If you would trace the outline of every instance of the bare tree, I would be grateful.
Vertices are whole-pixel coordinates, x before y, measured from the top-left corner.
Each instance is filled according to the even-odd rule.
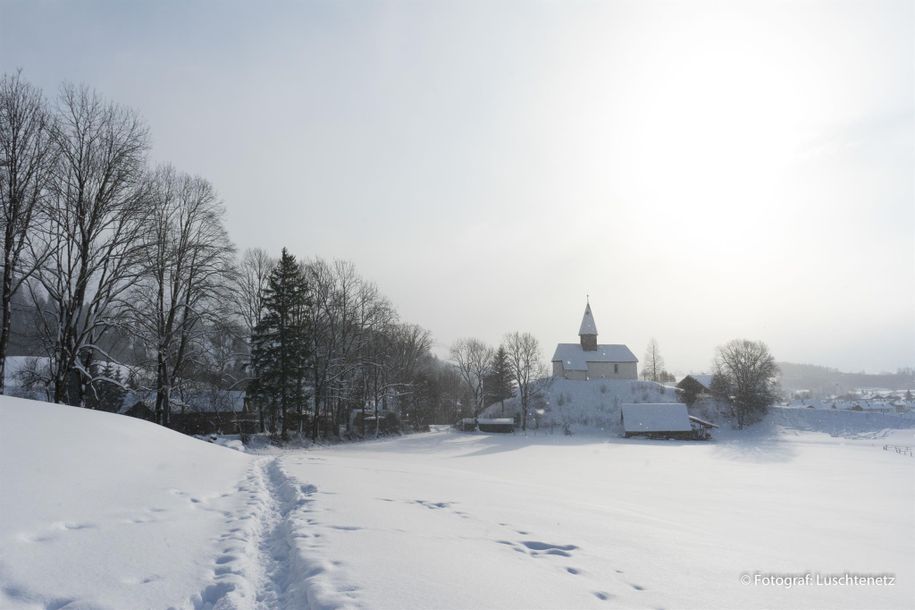
[[[485,394],[484,389],[484,379],[489,374],[494,354],[494,350],[478,339],[468,338],[458,340],[451,346],[450,355],[460,371],[461,376],[471,393],[473,404],[473,416],[477,417],[484,407]]]
[[[263,292],[267,284],[267,280],[277,261],[261,248],[246,249],[238,264],[234,279],[234,288],[232,299],[236,313],[241,319],[249,335],[260,321],[263,311]]]
[[[361,435],[365,435],[366,408],[371,404],[374,416],[375,426],[374,435],[379,433],[379,409],[387,406],[387,400],[394,374],[391,364],[392,353],[395,349],[392,337],[397,324],[397,315],[390,303],[381,296],[376,286],[372,282],[360,286],[354,324],[359,335],[352,359],[359,372],[358,379],[362,386],[361,398],[362,416]]]
[[[305,270],[311,296],[310,314],[312,391],[315,408],[312,436],[317,439],[319,427],[319,416],[333,414],[334,420],[341,416],[345,396],[352,388],[353,376],[360,367],[360,341],[364,340],[364,330],[369,321],[380,314],[383,309],[392,309],[382,298],[374,285],[362,279],[351,262],[338,260],[330,263],[318,258],[306,265]]]
[[[227,282],[232,270],[233,248],[223,224],[224,209],[211,184],[202,178],[179,174],[168,165],[154,172],[150,197],[150,214],[140,238],[145,265],[136,285],[128,292],[123,304],[133,332],[138,335],[155,358],[156,382],[156,420],[163,425],[169,425],[171,392],[183,371],[199,349],[205,337],[207,323],[217,323],[228,295]]]
[[[116,323],[122,296],[131,286],[139,273],[142,251],[140,237],[149,208],[144,170],[148,141],[147,129],[133,111],[104,100],[90,88],[65,85],[61,91],[57,123],[52,138],[58,160],[47,208],[44,230],[32,249],[47,252],[47,258],[37,275],[37,286],[29,285],[36,304],[44,302],[39,328],[49,356],[55,403],[81,404],[87,385],[92,379],[93,359],[100,355],[110,360],[99,342]]]
[[[262,319],[264,308],[264,295],[270,274],[278,261],[261,248],[253,248],[245,251],[237,265],[233,278],[234,291],[231,297],[235,315],[240,319],[244,327],[247,352],[246,356],[250,361],[251,347],[250,340],[255,329]],[[257,404],[258,424],[261,432],[265,431],[264,403],[260,400]],[[246,386],[251,382],[250,365],[247,369],[248,374],[244,382]],[[246,397],[250,397],[246,391]]]
[[[659,347],[656,339],[652,337],[649,342],[644,358],[643,371],[642,373],[643,379],[656,382],[660,382],[666,380],[664,361],[660,353]]]
[[[547,374],[547,369],[541,359],[541,351],[538,340],[530,333],[514,332],[506,335],[504,343],[511,372],[517,385],[521,401],[521,409],[522,429],[526,431],[527,425],[527,419],[534,381]]]
[[[764,342],[742,339],[735,339],[717,348],[714,364],[715,374],[713,382],[716,393],[725,394],[732,403],[736,411],[738,428],[742,428],[762,416],[766,410],[777,398],[776,379],[778,368],[773,357]]]
[[[432,341],[430,333],[419,325],[394,323],[388,326],[380,338],[386,346],[382,365],[385,395],[390,394],[398,401],[399,415],[403,416],[403,407],[409,398],[413,398],[416,371],[422,357],[429,353]],[[376,409],[376,433],[378,424],[378,414]],[[415,406],[415,400],[409,402]]]
[[[42,257],[29,257],[28,240],[46,194],[54,159],[51,138],[53,118],[40,91],[22,79],[21,72],[11,75],[3,75],[0,79],[0,230],[2,234],[2,287],[0,291],[0,386],[0,394],[4,393],[6,354],[11,331],[12,299],[24,281],[29,279]]]

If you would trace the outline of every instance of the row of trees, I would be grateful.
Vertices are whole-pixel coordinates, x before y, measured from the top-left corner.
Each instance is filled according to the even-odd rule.
[[[476,418],[487,405],[498,401],[502,402],[513,395],[513,388],[517,389],[521,405],[521,427],[526,431],[528,413],[534,380],[547,374],[547,370],[541,359],[541,349],[538,341],[532,334],[525,332],[514,332],[506,335],[502,344],[496,348],[490,347],[480,340],[471,338],[458,340],[451,347],[450,354],[471,397],[471,415]]]
[[[132,110],[105,100],[88,87],[65,84],[53,103],[18,73],[0,77],[0,216],[3,254],[0,299],[0,391],[4,390],[7,348],[12,330],[12,304],[19,291],[25,291],[34,309],[34,333],[48,364],[42,371],[52,401],[82,406],[101,383],[115,383],[97,363],[115,360],[111,352],[121,341],[137,344],[151,361],[140,363],[153,370],[157,418],[167,425],[171,387],[197,356],[210,321],[219,320],[233,270],[233,247],[223,226],[223,208],[212,185],[202,178],[182,173],[167,164],[151,169],[146,161],[150,143],[148,128]]]
[[[444,397],[418,399],[416,390],[422,381],[427,389],[440,390],[427,369],[435,363],[430,353],[431,334],[419,326],[402,323],[390,302],[382,296],[375,285],[362,279],[351,264],[338,261],[330,265],[319,258],[302,264],[285,249],[259,290],[250,293],[257,296],[257,304],[253,306],[250,332],[252,379],[248,395],[271,429],[285,438],[289,433],[289,412],[297,412],[298,432],[304,435],[305,412],[311,404],[311,436],[317,437],[321,420],[335,424],[346,423],[353,408],[360,410],[364,435],[366,415],[372,414],[377,431],[379,412],[395,404],[400,414],[422,425],[434,418],[433,407],[441,405]]]
[[[148,128],[132,110],[106,100],[87,87],[64,84],[53,101],[17,73],[0,77],[0,217],[3,254],[0,302],[0,392],[4,391],[7,346],[14,331],[27,335],[28,352],[45,358],[29,372],[29,383],[55,402],[94,407],[119,401],[128,387],[153,393],[156,421],[169,426],[174,396],[194,387],[230,392],[247,390],[263,429],[288,432],[286,413],[313,413],[311,434],[318,433],[318,421],[344,423],[351,407],[375,411],[393,401],[419,421],[429,421],[467,402],[456,371],[430,354],[431,335],[418,326],[403,323],[375,285],[362,279],[351,263],[317,259],[300,263],[286,252],[276,261],[261,249],[245,251],[238,260],[224,225],[224,208],[213,186],[205,179],[180,172],[167,164],[151,168],[147,156],[150,140]],[[133,364],[129,375],[111,362]]]

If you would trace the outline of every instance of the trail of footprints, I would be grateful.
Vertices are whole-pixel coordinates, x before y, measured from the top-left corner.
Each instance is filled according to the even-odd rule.
[[[515,551],[533,558],[544,557],[555,557],[572,558],[579,547],[572,544],[554,544],[536,540],[523,540],[516,542],[508,540],[497,540],[496,543],[507,546]],[[604,601],[610,600],[615,596],[605,591],[595,591],[591,593],[598,599]],[[564,566],[564,571],[570,575],[577,576],[585,573],[580,569],[573,566]],[[632,583],[626,583],[635,591],[644,591],[645,587]],[[524,536],[531,533],[523,530],[514,530],[520,535]],[[623,570],[615,569],[616,574],[623,574]],[[500,523],[501,526],[510,527],[507,523]]]
[[[542,558],[555,557],[572,559],[579,546],[572,544],[556,544],[535,540],[524,540],[514,541],[502,539],[494,541],[498,544],[506,546],[517,552],[532,558]],[[447,510],[464,519],[472,518],[465,512],[459,511],[452,508],[457,502],[447,501],[432,501],[420,499],[399,501],[405,503],[418,505],[431,510]],[[609,601],[617,596],[606,591],[592,591],[593,596],[602,601]],[[579,576],[585,574],[579,567],[565,565],[561,569],[566,573],[572,576]],[[524,530],[514,529],[509,523],[501,522],[497,525],[511,529],[519,536],[530,536],[531,532]],[[634,591],[639,592],[647,590],[644,586],[624,580],[625,584]],[[380,497],[376,500],[387,502],[399,502],[391,498]],[[615,569],[615,573],[622,579],[624,574],[623,570]]]

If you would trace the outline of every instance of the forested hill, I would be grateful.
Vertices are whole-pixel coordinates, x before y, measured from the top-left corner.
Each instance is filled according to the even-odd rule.
[[[909,368],[900,369],[894,373],[882,373],[876,374],[843,372],[832,368],[814,365],[785,362],[779,362],[781,387],[785,390],[790,391],[806,389],[819,394],[833,394],[846,392],[858,388],[879,388],[893,390],[915,389],[915,369]]]

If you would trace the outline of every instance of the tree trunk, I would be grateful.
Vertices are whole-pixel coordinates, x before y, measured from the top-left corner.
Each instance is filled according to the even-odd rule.
[[[10,244],[9,228],[7,228],[6,244],[4,246],[4,264],[2,286],[2,326],[0,326],[0,394],[5,394],[5,373],[6,355],[11,326],[12,306],[11,308],[12,290],[12,277],[13,275]]]

